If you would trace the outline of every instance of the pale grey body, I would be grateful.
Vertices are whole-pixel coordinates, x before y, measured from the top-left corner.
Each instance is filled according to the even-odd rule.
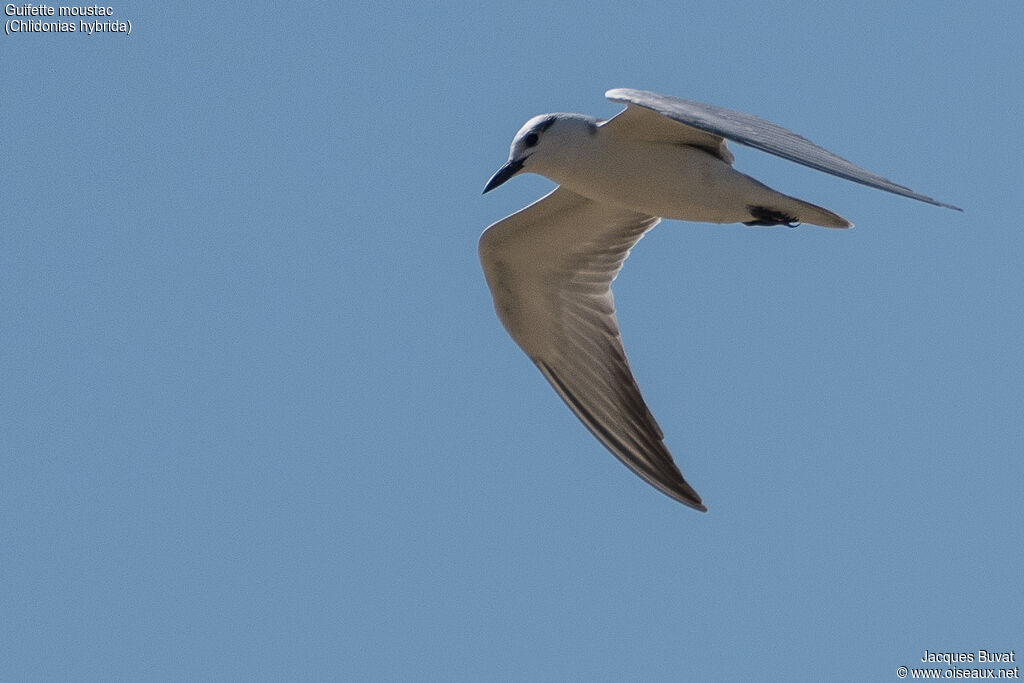
[[[615,315],[611,284],[633,245],[663,217],[691,221],[766,225],[808,223],[838,229],[853,225],[831,211],[778,192],[732,168],[733,157],[724,140],[728,138],[850,180],[940,206],[956,209],[857,167],[792,132],[750,115],[642,91],[620,89],[607,92],[608,98],[630,106],[607,122],[577,114],[550,114],[532,118],[515,136],[507,163],[488,181],[485,193],[522,171],[539,173],[560,184],[557,189],[522,210],[490,226],[480,238],[479,253],[500,321],[582,422],[627,466],[666,495],[699,510],[706,510],[700,497],[684,479],[664,444],[662,432],[644,402],[626,360]]]
[[[802,222],[831,227],[851,227],[849,221],[827,210],[780,193],[732,168],[732,154],[722,145],[711,154],[708,148],[687,144],[683,135],[665,139],[658,129],[646,129],[633,120],[615,118],[603,123],[593,118],[575,114],[560,114],[543,136],[544,147],[531,154],[523,168],[547,177],[565,188],[590,199],[658,217],[697,222],[732,223],[754,220],[750,207],[770,208]],[[685,132],[687,127],[672,122],[673,127]],[[522,128],[529,134],[531,123]],[[534,125],[545,117],[535,117]]]

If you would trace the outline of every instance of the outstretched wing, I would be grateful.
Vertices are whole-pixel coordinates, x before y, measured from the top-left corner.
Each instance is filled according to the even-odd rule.
[[[665,125],[654,120],[663,117],[697,130],[690,132],[680,132],[683,138],[710,134],[756,148],[823,172],[879,189],[941,207],[962,211],[959,207],[944,203],[918,193],[862,168],[836,155],[808,140],[780,126],[751,115],[697,102],[640,90],[628,89],[614,89],[606,92],[607,99],[627,105],[627,109],[609,121],[605,125],[635,126],[654,129],[661,128]]]
[[[500,320],[517,344],[527,353],[572,411],[609,450],[639,476],[669,496],[695,509],[706,511],[700,497],[684,479],[663,442],[663,434],[646,405],[631,372],[623,348],[616,319],[611,285],[633,245],[661,219],[595,202],[560,187],[538,201],[490,226],[480,238],[479,254]]]

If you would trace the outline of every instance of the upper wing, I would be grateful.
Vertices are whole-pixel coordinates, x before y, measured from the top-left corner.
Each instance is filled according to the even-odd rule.
[[[650,110],[639,106],[629,106],[608,120],[601,122],[599,126],[617,130],[620,134],[645,141],[698,147],[718,157],[730,166],[734,161],[734,156],[727,146],[725,138],[718,134],[687,125],[680,125],[679,121],[656,114]],[[609,91],[609,95],[622,91]]]
[[[624,122],[635,122],[658,115],[701,131],[759,149],[806,166],[852,181],[938,206],[963,211],[958,207],[944,203],[913,191],[857,166],[808,140],[782,127],[754,116],[714,106],[646,91],[630,89],[614,89],[606,92],[607,99],[627,105],[627,109],[608,122],[613,123],[621,116],[627,116]]]
[[[683,478],[662,440],[662,433],[643,400],[624,353],[616,319],[611,285],[632,247],[660,218],[599,204],[560,187],[538,201],[490,226],[480,238],[479,253],[499,318],[518,345],[527,353],[573,412],[610,451],[638,475],[669,496],[695,509],[706,511],[700,497]]]

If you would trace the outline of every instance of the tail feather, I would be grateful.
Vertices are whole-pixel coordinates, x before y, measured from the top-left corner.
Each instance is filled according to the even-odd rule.
[[[853,223],[835,213],[824,208],[792,197],[787,197],[793,204],[782,209],[785,213],[791,212],[795,219],[801,223],[811,224],[831,228],[848,228],[853,227]]]

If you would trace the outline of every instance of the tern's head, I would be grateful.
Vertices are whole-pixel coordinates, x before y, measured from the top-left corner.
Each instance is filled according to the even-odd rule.
[[[575,114],[556,113],[537,116],[529,120],[514,137],[507,162],[493,175],[485,186],[484,193],[496,188],[521,171],[532,172],[548,175],[548,170],[572,163],[575,154],[583,140],[592,137],[596,132],[597,121],[591,117]]]

